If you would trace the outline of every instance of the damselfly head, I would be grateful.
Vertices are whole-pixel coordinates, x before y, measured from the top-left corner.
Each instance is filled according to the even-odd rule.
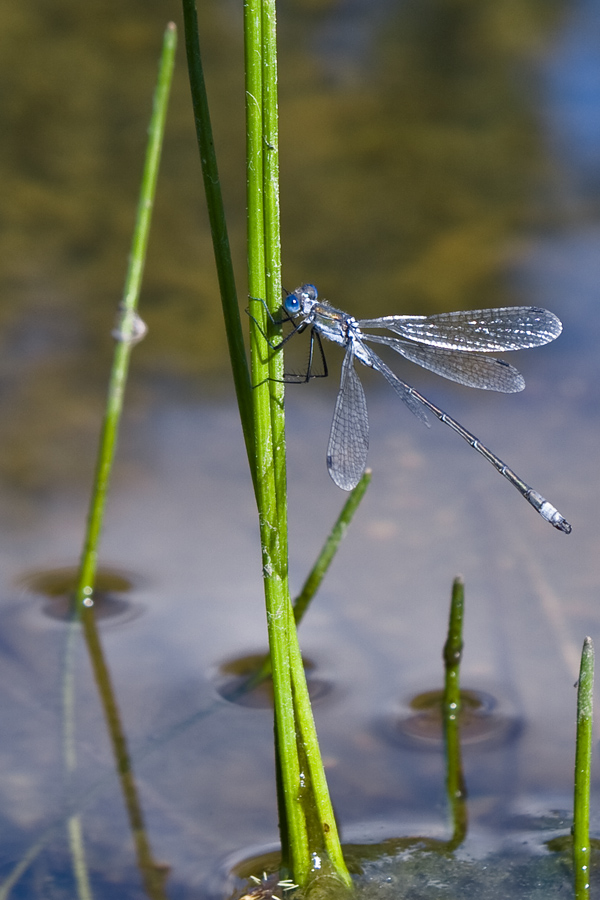
[[[286,312],[291,316],[295,316],[301,313],[307,315],[317,301],[318,293],[316,287],[311,284],[304,284],[288,295],[284,299],[283,306]]]

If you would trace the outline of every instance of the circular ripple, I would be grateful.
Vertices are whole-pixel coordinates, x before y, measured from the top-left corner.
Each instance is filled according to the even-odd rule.
[[[494,748],[504,744],[515,738],[520,733],[521,725],[520,720],[512,714],[492,695],[483,691],[463,690],[461,694],[461,708],[459,720],[461,744],[465,746],[476,744]],[[389,718],[384,725],[384,731],[388,739],[401,745],[436,750],[443,747],[443,717],[442,712],[443,690],[432,690],[415,695],[402,710]]]
[[[272,844],[261,847],[247,848],[231,855],[208,880],[207,893],[210,900],[223,900],[227,898],[234,900],[268,900],[273,896],[277,900],[284,900],[287,893],[279,883],[279,869],[281,862],[281,852],[278,844]]]
[[[71,601],[78,582],[79,570],[75,566],[35,571],[21,578],[18,583],[40,599],[43,614],[52,619],[65,622],[71,618]],[[96,574],[94,594],[93,593],[95,618],[99,621],[111,620],[111,624],[130,620],[140,614],[140,607],[122,595],[130,593],[134,586],[134,578],[128,573],[108,568],[100,568]]]
[[[273,706],[273,693],[271,676],[264,667],[269,657],[264,654],[248,654],[248,655],[236,657],[222,663],[217,669],[212,679],[217,691],[224,699],[242,706],[257,708],[268,708]],[[318,703],[331,693],[333,687],[329,681],[315,676],[315,663],[303,656],[304,665],[311,703]]]

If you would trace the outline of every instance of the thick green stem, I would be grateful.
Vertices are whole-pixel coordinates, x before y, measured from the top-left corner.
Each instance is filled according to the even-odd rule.
[[[263,335],[272,332],[263,301],[273,313],[280,304],[280,249],[279,240],[276,90],[276,70],[274,66],[274,9],[269,16],[260,0],[249,0],[245,4],[247,151],[248,274],[251,301],[251,370],[254,389],[253,394],[257,486],[264,585],[274,693],[276,739],[282,837],[287,837],[287,845],[282,845],[283,863],[299,884],[305,883],[311,869],[306,824],[300,803],[301,777],[289,660],[290,602],[287,575],[287,515],[282,370],[281,354],[273,354]]]
[[[308,837],[308,820],[322,815],[324,779],[317,775],[320,797],[317,805],[303,790],[302,763],[308,757],[304,744],[309,746],[311,770],[319,768],[313,757],[317,746],[313,720],[302,704],[296,705],[298,696],[307,693],[304,672],[298,669],[299,650],[288,584],[287,500],[283,368],[283,354],[274,353],[270,345],[278,340],[278,330],[267,313],[276,313],[281,300],[276,28],[274,0],[246,0],[244,8],[246,80],[248,249],[248,279],[250,302],[251,390],[241,341],[234,330],[230,345],[242,418],[247,445],[251,434],[254,441],[249,449],[259,516],[263,574],[273,682],[283,862],[299,885],[307,883],[315,863]],[[222,294],[233,297],[234,286],[200,56],[197,16],[193,0],[183,0],[187,54],[198,138]],[[350,882],[343,860],[329,806],[322,830],[327,833],[326,845],[337,842],[330,855],[337,875],[344,883]],[[246,399],[251,400],[252,420],[246,423]],[[223,299],[226,316],[234,314]]]
[[[278,340],[277,330],[266,312],[276,313],[281,302],[276,20],[274,0],[245,0],[245,43],[246,67],[248,255],[251,308],[251,357],[256,445],[257,481],[264,583],[273,680],[283,862],[297,884],[306,885],[318,855],[324,846],[337,876],[346,884],[349,878],[341,852],[319,752],[289,594],[287,508],[283,366],[283,354],[273,352],[264,334]],[[305,791],[307,773],[300,770],[306,759],[310,768],[312,791]],[[315,835],[310,822],[320,821],[319,834]]]

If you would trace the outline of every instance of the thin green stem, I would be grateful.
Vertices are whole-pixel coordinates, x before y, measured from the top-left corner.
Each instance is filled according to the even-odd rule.
[[[252,391],[245,350],[231,254],[215,151],[206,89],[200,51],[198,24],[195,0],[182,0],[187,61],[197,139],[200,156],[221,299],[235,388],[251,475],[256,489],[255,446],[252,406]]]
[[[454,848],[464,841],[467,830],[466,790],[464,780],[460,740],[461,697],[460,686],[460,666],[463,648],[464,584],[461,578],[457,577],[453,584],[447,640],[444,646],[445,682],[443,702],[443,721],[446,757],[446,789],[453,833],[450,843]]]
[[[573,851],[575,890],[575,900],[584,900],[589,897],[590,885],[590,845],[589,822],[592,747],[594,656],[594,649],[592,639],[586,636],[583,646],[578,684],[576,748],[574,792]]]
[[[147,248],[171,83],[174,65],[176,42],[176,28],[171,22],[166,29],[154,102],[131,252],[118,324],[114,334],[116,341],[108,391],[107,403],[102,427],[94,485],[88,516],[86,533],[82,555],[77,598],[78,604],[90,602],[97,565],[97,555],[109,483],[114,457],[123,405],[125,388],[132,347],[145,334],[145,327],[137,315],[137,308]]]
[[[264,218],[262,182],[264,146],[262,126],[263,93],[262,78],[262,33],[261,0],[247,0],[244,4],[244,28],[245,74],[247,214],[248,282],[250,298],[254,303],[253,314],[261,319],[264,333],[267,326],[264,306],[260,301],[266,298]],[[264,360],[268,357],[269,348],[259,329],[252,329],[251,337],[255,342],[251,359]],[[258,384],[269,376],[267,372],[257,373],[253,371],[253,384]]]
[[[308,606],[319,588],[327,572],[351,521],[370,483],[372,475],[371,471],[367,470],[348,498],[322,548],[316,561],[293,604],[296,624],[300,623]]]

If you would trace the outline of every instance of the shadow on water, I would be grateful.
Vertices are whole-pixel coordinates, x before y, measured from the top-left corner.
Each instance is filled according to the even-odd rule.
[[[553,872],[546,842],[570,828],[575,677],[582,636],[599,634],[597,504],[599,276],[600,99],[593,74],[599,68],[598,2],[428,3],[283,3],[280,10],[282,203],[286,286],[314,280],[332,303],[360,316],[529,303],[553,309],[566,326],[559,342],[518,359],[528,384],[524,395],[487,397],[396,366],[400,374],[471,429],[557,505],[574,525],[570,538],[553,533],[476,454],[441,426],[425,431],[376,380],[365,377],[371,425],[372,487],[300,632],[316,695],[317,725],[344,841],[359,846],[412,838],[445,841],[443,766],[436,718],[413,705],[439,683],[448,587],[460,570],[468,593],[464,683],[472,691],[474,739],[463,744],[470,826],[458,859],[479,893],[472,865],[483,858],[514,868],[504,895],[535,897],[526,865],[532,856]],[[95,896],[140,895],[126,810],[83,642],[74,641],[78,773],[64,786],[61,704],[66,634],[64,581],[79,551],[104,391],[113,317],[125,267],[160,33],[175,9],[130,0],[126,3],[8,4],[3,28],[3,136],[4,252],[0,261],[0,475],[4,497],[0,519],[0,719],[3,723],[0,870],[4,879],[38,846],[12,895],[73,892],[65,824],[72,811],[81,813]],[[269,702],[230,703],[222,697],[227,666],[264,654],[265,638],[254,502],[225,367],[225,348],[199,175],[183,60],[179,61],[141,309],[151,333],[135,352],[127,415],[103,540],[106,618],[99,624],[158,872],[170,866],[169,897],[223,895],[238,864],[273,848],[278,836]],[[292,582],[300,585],[343,501],[326,474],[325,451],[338,374],[330,382],[289,389],[288,410]],[[238,268],[243,274],[244,160],[240,9],[210,2],[202,14],[218,150]],[[362,853],[365,882],[390,893],[455,889],[447,859],[439,854],[424,886],[415,861],[413,883]],[[389,844],[411,873],[416,848]]]

